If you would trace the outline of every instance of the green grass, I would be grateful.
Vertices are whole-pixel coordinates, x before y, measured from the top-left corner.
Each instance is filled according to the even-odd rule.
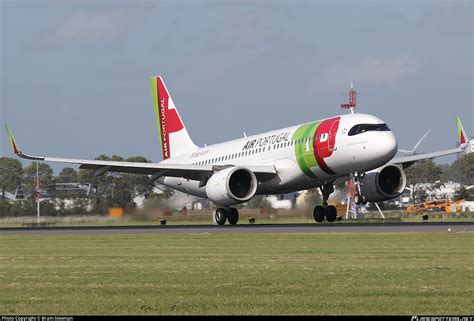
[[[191,234],[127,236],[0,236],[0,314],[67,315],[88,314],[384,314],[425,315],[472,315],[474,311],[474,233],[417,233],[377,234],[360,233],[296,234]]]

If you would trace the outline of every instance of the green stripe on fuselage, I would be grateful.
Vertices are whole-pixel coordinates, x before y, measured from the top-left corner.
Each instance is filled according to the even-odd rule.
[[[312,167],[317,167],[318,165],[316,159],[314,155],[314,150],[313,146],[312,141],[306,142],[304,140],[309,137],[313,137],[320,123],[321,122],[316,122],[304,125],[303,125],[296,130],[292,138],[292,139],[297,141],[303,139],[303,143],[297,143],[295,146],[295,153],[298,164],[300,168],[308,177],[313,178],[318,178],[311,170]],[[306,151],[306,146],[308,144],[309,149],[310,150]]]

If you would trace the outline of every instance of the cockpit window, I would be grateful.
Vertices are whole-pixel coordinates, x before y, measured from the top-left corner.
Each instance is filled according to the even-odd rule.
[[[390,131],[389,127],[384,123],[382,124],[359,124],[352,127],[347,135],[352,136],[356,135],[369,131]]]

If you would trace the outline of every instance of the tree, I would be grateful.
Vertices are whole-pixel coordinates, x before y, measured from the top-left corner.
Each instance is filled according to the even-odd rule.
[[[423,160],[416,163],[410,167],[405,171],[407,179],[408,184],[412,184],[415,186],[421,183],[434,183],[441,179],[442,169],[431,160]]]
[[[474,200],[474,188],[472,188],[468,190],[466,187],[462,186],[457,190],[455,192],[454,197],[454,201],[461,200],[463,199],[467,201],[471,201]]]
[[[59,175],[56,180],[57,182],[62,183],[66,183],[77,182],[78,178],[78,173],[75,169],[68,167],[66,167],[62,169]]]
[[[5,200],[5,191],[8,190],[14,192],[19,185],[21,184],[22,180],[23,170],[22,165],[20,161],[16,159],[4,157],[0,157],[0,187],[2,190],[2,200]]]
[[[149,193],[153,190],[153,185],[150,181],[147,175],[111,172],[107,172],[100,176],[96,177],[94,171],[88,170],[79,170],[77,176],[78,181],[82,183],[90,183],[96,192],[94,196],[94,210],[99,213],[105,213],[109,207],[115,207],[130,208],[134,206],[133,198],[144,193]],[[117,155],[109,156],[102,154],[95,159],[99,160],[137,162],[142,162],[146,163],[151,161],[141,156],[128,157],[125,161],[123,157]]]
[[[448,180],[458,182],[464,185],[474,185],[474,153],[470,153],[464,155],[460,158],[455,161],[448,169],[443,177],[446,181]]]
[[[137,174],[123,174],[124,178],[129,186],[133,189],[133,197],[143,194],[147,194],[152,192],[154,185],[150,180],[147,175]],[[142,156],[136,156],[132,157],[128,157],[125,161],[129,162],[133,162],[150,163],[151,161]]]
[[[54,183],[53,172],[52,168],[48,164],[44,163],[38,163],[38,171],[40,178],[40,183],[43,190],[45,189],[51,192],[52,184]],[[36,175],[37,171],[36,162],[33,162],[23,170],[23,182],[26,187],[31,191],[33,191],[35,187],[36,181]]]

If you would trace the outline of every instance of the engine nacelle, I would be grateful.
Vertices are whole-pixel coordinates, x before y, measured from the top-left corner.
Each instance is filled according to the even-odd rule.
[[[233,205],[246,202],[254,196],[257,189],[258,182],[254,173],[245,167],[231,167],[218,171],[212,175],[207,182],[206,187],[206,193],[208,198],[217,205],[224,206]]]
[[[387,165],[366,173],[364,177],[361,181],[361,191],[368,202],[386,201],[394,198],[400,195],[404,190],[406,186],[406,175],[401,167],[394,165]]]

